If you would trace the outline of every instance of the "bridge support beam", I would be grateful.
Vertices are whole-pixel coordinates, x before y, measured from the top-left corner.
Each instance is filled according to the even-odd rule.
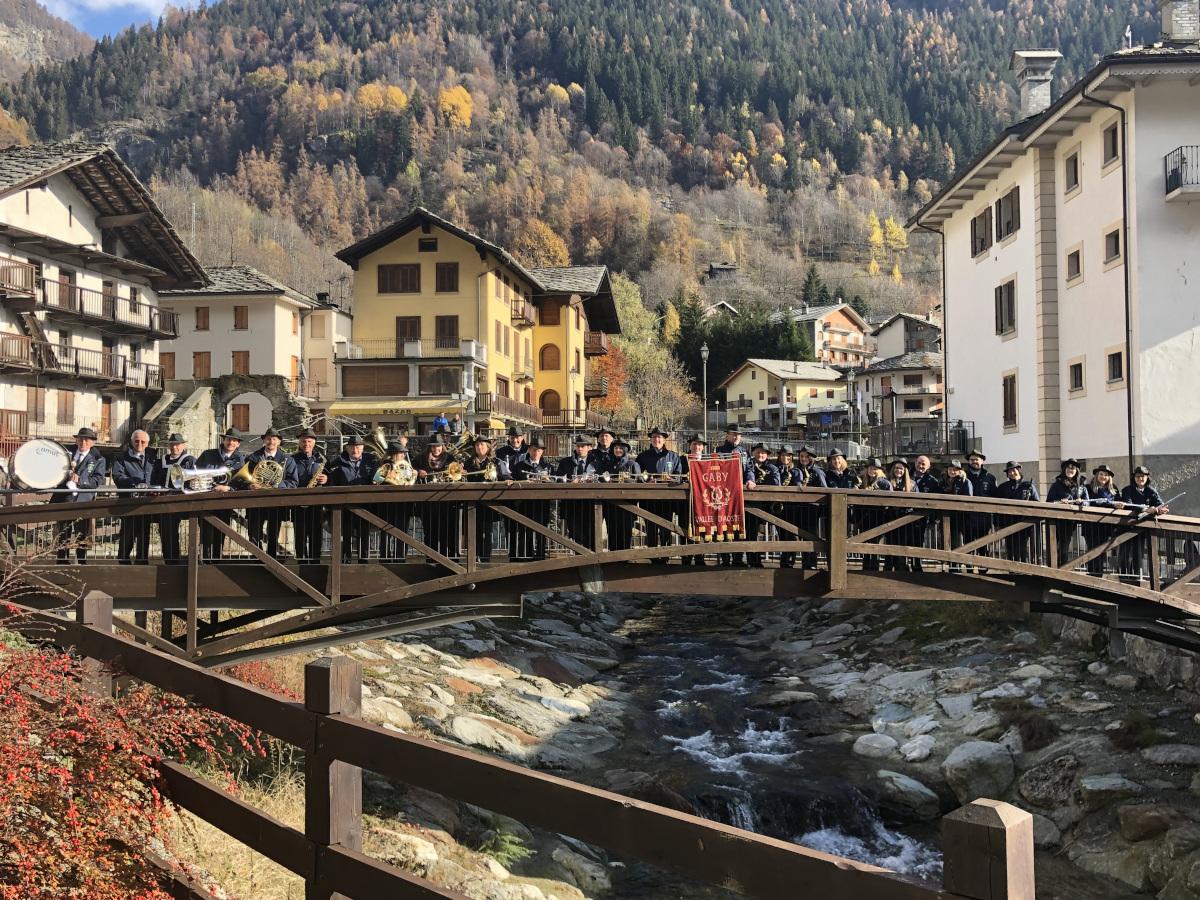
[[[943,817],[944,889],[949,893],[973,900],[1035,900],[1033,818],[1030,813],[1001,801],[979,799]]]
[[[1127,651],[1124,631],[1120,628],[1120,608],[1116,604],[1108,608],[1108,649],[1110,657],[1114,659],[1120,659],[1125,657]]]

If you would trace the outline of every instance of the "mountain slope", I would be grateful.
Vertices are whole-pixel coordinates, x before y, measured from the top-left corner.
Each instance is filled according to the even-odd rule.
[[[0,0],[0,80],[10,80],[18,78],[32,66],[69,59],[87,52],[93,45],[93,40],[67,22],[51,14],[35,0]]]

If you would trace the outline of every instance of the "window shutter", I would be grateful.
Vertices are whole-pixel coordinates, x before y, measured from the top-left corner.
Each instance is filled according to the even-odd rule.
[[[1019,187],[1014,187],[1011,194],[1011,206],[1012,230],[1014,231],[1020,228],[1020,202]]]
[[[1003,324],[1002,319],[1003,286],[997,286],[994,291],[995,321],[995,330],[997,334],[1002,333]]]

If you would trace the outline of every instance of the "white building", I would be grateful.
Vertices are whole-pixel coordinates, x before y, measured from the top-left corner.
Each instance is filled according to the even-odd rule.
[[[821,306],[802,306],[773,314],[773,321],[783,321],[783,316],[790,316],[808,335],[813,348],[814,360],[845,368],[861,367],[870,354],[866,338],[869,327],[866,322],[849,304],[835,303]]]
[[[871,335],[875,358],[884,359],[898,356],[909,353],[930,353],[939,351],[941,343],[941,324],[929,317],[924,317],[902,311],[890,317],[874,328]]]
[[[910,228],[941,233],[945,260],[944,341],[948,420],[973,420],[984,450],[992,460],[1020,459],[1028,475],[1044,484],[1056,474],[1064,454],[1080,458],[1088,467],[1105,460],[1125,479],[1131,464],[1147,463],[1171,491],[1184,480],[1173,473],[1194,467],[1200,453],[1200,383],[1194,349],[1200,334],[1200,281],[1191,270],[1200,232],[1200,184],[1200,0],[1162,0],[1164,42],[1107,56],[1051,105],[1049,80],[1059,54],[1044,49],[1013,54],[1022,101],[1022,121],[1007,129],[910,220]]]
[[[207,276],[131,170],[111,148],[101,144],[63,142],[0,150],[0,440],[6,452],[29,435],[67,439],[83,426],[95,428],[104,444],[120,444],[163,390],[164,374],[159,365],[157,342],[175,337],[176,317],[159,307],[158,294],[165,288],[205,285]]]
[[[201,383],[231,375],[255,376],[276,375],[284,377],[296,397],[329,403],[335,398],[335,381],[332,366],[335,342],[349,339],[350,316],[326,302],[320,303],[252,267],[237,265],[207,268],[210,285],[162,293],[162,302],[169,305],[178,318],[178,337],[161,345],[161,363],[172,390],[186,391],[185,381]],[[249,384],[243,393],[229,396],[223,420],[249,434],[258,434],[272,423],[272,402]]]

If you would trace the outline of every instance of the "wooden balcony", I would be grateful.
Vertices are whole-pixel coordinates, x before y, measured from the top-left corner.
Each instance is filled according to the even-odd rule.
[[[607,355],[610,348],[610,338],[607,333],[596,331],[589,331],[585,333],[584,350],[584,355],[590,357]]]
[[[585,398],[590,398],[606,397],[608,394],[609,381],[606,376],[592,375],[585,378],[584,389]]]
[[[603,427],[607,427],[609,423],[609,417],[597,411],[585,409],[562,409],[554,411],[546,410],[541,411],[543,427],[548,429],[553,428],[568,428],[593,430]]]
[[[35,340],[23,335],[1,334],[0,339],[0,371],[32,373],[69,380],[86,381],[138,391],[161,392],[164,388],[164,377],[162,367],[154,364],[135,362],[120,354]]]
[[[42,278],[37,280],[37,291],[18,293],[9,292],[6,298],[11,308],[17,311],[44,310],[49,318],[93,326],[110,333],[144,334],[157,339],[174,339],[178,334],[176,313],[140,301],[120,297],[113,293],[82,287],[69,282]]]
[[[477,413],[487,413],[497,418],[516,420],[528,424],[539,425],[543,424],[543,412],[534,406],[499,394],[479,394],[475,400],[475,408]]]
[[[533,327],[536,323],[536,311],[534,307],[531,303],[523,301],[516,301],[512,304],[511,317],[513,326],[519,329]]]
[[[0,294],[10,298],[20,298],[31,300],[36,297],[37,285],[37,276],[36,267],[31,264],[5,258],[0,258]]]

